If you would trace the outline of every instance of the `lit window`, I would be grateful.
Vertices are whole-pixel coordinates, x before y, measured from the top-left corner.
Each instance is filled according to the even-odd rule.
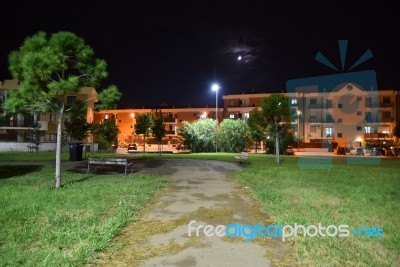
[[[371,127],[370,126],[366,126],[365,128],[364,126],[365,132],[366,134],[370,134],[371,132]]]
[[[109,115],[107,113],[104,117],[105,120],[108,120],[109,119]]]
[[[298,99],[294,98],[292,99],[291,100],[291,104],[293,105],[297,105],[297,100]]]
[[[230,119],[234,119],[235,118],[235,114],[234,113],[230,113],[229,117]]]
[[[243,112],[243,118],[245,119],[249,119],[249,112],[245,112],[244,114]]]
[[[326,137],[333,137],[333,128],[331,127],[326,127],[325,132],[326,130]]]

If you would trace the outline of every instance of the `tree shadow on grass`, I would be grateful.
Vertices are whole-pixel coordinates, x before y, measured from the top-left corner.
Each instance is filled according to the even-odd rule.
[[[71,180],[64,182],[64,185],[63,183],[62,187],[66,187],[73,184],[83,182],[87,180],[95,177],[97,175],[92,175],[94,174],[90,175],[77,179]]]
[[[36,172],[41,170],[43,166],[37,165],[3,165],[5,166],[0,166],[0,180],[3,179],[7,179],[16,176],[20,176],[25,175],[29,173]]]

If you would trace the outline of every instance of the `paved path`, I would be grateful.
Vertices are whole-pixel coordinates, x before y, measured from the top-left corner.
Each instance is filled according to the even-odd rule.
[[[112,251],[102,253],[99,259],[89,265],[94,266],[253,266],[295,266],[291,245],[275,239],[259,237],[250,242],[246,242],[242,237],[207,237],[203,234],[196,238],[194,230],[192,236],[188,237],[188,223],[192,220],[196,220],[195,226],[202,224],[221,225],[228,225],[234,223],[247,224],[264,223],[268,222],[266,215],[262,215],[258,203],[252,198],[247,190],[235,182],[231,176],[232,172],[240,169],[239,164],[216,161],[165,159],[149,159],[138,161],[135,168],[140,173],[153,173],[170,177],[172,182],[142,213],[137,221],[129,224],[116,239],[117,248]]]

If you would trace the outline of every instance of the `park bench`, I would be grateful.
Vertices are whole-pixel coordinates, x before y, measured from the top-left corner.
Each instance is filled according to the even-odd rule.
[[[249,153],[245,152],[241,152],[239,155],[235,155],[234,158],[239,159],[241,162],[248,159]]]
[[[89,173],[91,164],[93,166],[105,166],[109,165],[120,166],[124,166],[125,168],[125,176],[127,173],[128,167],[131,167],[131,174],[132,172],[133,166],[133,162],[132,161],[125,158],[89,158],[88,161],[88,166],[87,173]]]

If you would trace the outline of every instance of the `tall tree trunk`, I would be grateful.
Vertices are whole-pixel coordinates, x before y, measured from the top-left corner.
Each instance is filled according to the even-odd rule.
[[[59,111],[59,116],[57,128],[57,138],[56,153],[56,157],[55,176],[55,188],[60,188],[61,186],[61,159],[62,139],[62,129],[63,125],[64,107],[64,103],[62,103],[62,105]]]
[[[276,163],[279,164],[280,164],[280,157],[279,142],[279,135],[278,131],[276,131],[275,146],[276,144],[275,148],[276,152]]]
[[[146,141],[146,136],[144,133],[143,138],[143,151],[145,154],[145,146],[146,144],[145,139]]]

